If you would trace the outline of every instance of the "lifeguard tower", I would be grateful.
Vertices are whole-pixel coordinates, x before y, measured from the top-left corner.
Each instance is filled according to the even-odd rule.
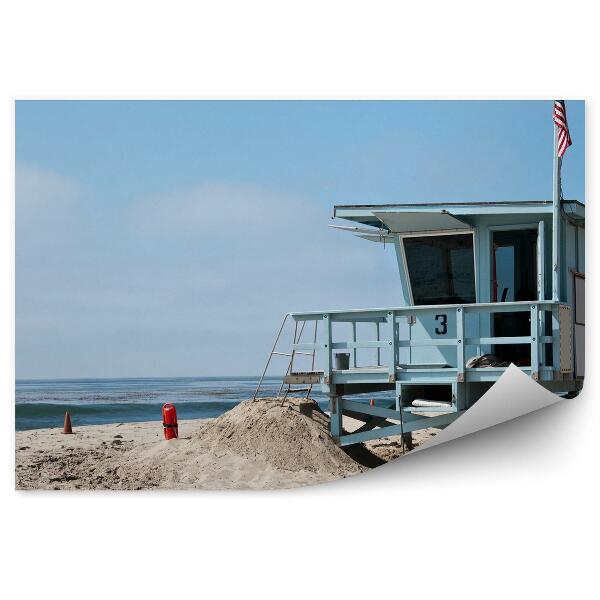
[[[290,353],[277,353],[277,340],[272,353],[289,356],[288,368],[280,393],[308,392],[316,384],[330,397],[331,435],[342,445],[449,424],[483,395],[511,362],[551,392],[573,394],[582,388],[584,361],[584,205],[576,201],[562,201],[557,233],[553,231],[553,201],[516,201],[512,202],[489,202],[335,206],[334,216],[354,223],[340,228],[370,242],[384,244],[396,253],[402,296],[394,306],[361,310],[334,310],[286,315],[296,325]],[[352,399],[352,395],[394,390],[396,400],[383,408]],[[358,431],[346,435],[343,429],[343,414],[365,421]],[[487,355],[497,356],[496,366],[480,366],[470,359]],[[309,356],[311,370],[299,371],[293,368],[300,356]],[[360,361],[359,352],[371,350],[371,361]],[[553,246],[559,249],[558,261],[553,261]],[[309,388],[294,389],[299,384]]]
[[[574,395],[581,389],[584,375],[584,204],[574,200],[560,200],[558,182],[555,200],[335,206],[333,218],[344,219],[349,225],[332,225],[371,243],[383,244],[396,255],[402,294],[389,307],[355,310],[331,310],[286,314],[262,377],[276,354],[288,357],[288,368],[278,393],[284,399],[288,394],[309,393],[317,385],[329,398],[332,437],[344,446],[390,435],[404,435],[421,428],[446,426],[478,400],[497,381],[511,362],[552,393]],[[360,393],[393,392],[393,401],[371,405]],[[294,326],[291,348],[280,352],[280,337],[287,323]],[[343,416],[361,420],[363,425],[350,433],[344,429]],[[308,361],[308,367],[297,368],[301,358]]]

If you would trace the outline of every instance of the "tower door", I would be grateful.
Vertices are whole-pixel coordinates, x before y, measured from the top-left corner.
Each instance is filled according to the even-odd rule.
[[[494,231],[492,238],[493,249],[492,262],[492,302],[510,302],[536,300],[538,296],[538,262],[537,257],[538,233],[537,229],[520,229],[522,230]],[[496,313],[493,320],[493,336],[509,337],[530,336],[530,318],[528,312]],[[529,345],[513,344],[495,345],[493,352],[502,359],[523,366],[530,364],[530,349]]]

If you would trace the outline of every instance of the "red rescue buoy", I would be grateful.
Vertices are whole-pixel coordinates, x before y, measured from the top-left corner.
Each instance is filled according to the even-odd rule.
[[[166,440],[178,438],[178,429],[176,408],[172,403],[167,403],[163,405],[162,411],[163,419],[164,436]]]

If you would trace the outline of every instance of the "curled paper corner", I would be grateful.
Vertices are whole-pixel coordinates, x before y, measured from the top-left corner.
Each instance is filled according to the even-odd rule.
[[[438,434],[422,445],[414,449],[418,451],[456,439],[519,417],[529,413],[549,406],[561,400],[559,396],[547,390],[529,377],[512,363],[500,378],[475,404]]]

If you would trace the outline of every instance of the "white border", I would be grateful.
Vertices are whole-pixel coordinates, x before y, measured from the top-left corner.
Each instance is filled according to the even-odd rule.
[[[392,585],[402,596],[504,599],[508,597],[586,598],[596,586],[597,492],[597,424],[600,420],[597,369],[589,369],[582,397],[407,459],[358,479],[313,489],[261,494],[16,494],[12,489],[13,295],[5,292],[12,284],[12,101],[13,97],[412,98],[586,98],[588,105],[587,167],[600,131],[600,120],[593,116],[599,97],[595,58],[600,51],[593,8],[587,1],[483,3],[472,1],[414,3],[337,1],[321,2],[182,2],[160,3],[55,1],[6,3],[0,21],[1,101],[0,206],[2,353],[0,360],[4,433],[2,473],[2,560],[5,593],[12,597],[123,597],[163,598],[172,594],[214,597],[300,598],[341,595],[365,599]],[[600,236],[587,236],[587,306],[595,305],[599,282],[591,256],[600,255]],[[588,316],[587,364],[597,364],[598,317],[591,310]],[[588,167],[586,220],[597,220],[595,185]],[[394,565],[385,576],[370,577],[383,562]],[[350,552],[361,558],[359,571],[349,560]],[[175,534],[164,533],[166,521]]]

